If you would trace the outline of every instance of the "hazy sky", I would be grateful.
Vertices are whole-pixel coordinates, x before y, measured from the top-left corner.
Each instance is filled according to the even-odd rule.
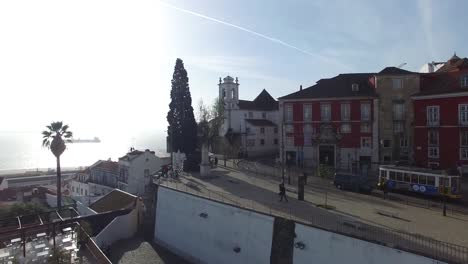
[[[468,56],[467,15],[468,1],[374,1],[314,1],[310,0],[272,1],[237,0],[233,1],[209,0],[139,1],[35,1],[0,1],[0,131],[38,130],[52,120],[63,120],[71,125],[75,133],[102,136],[101,133],[137,133],[143,131],[165,131],[169,99],[170,82],[176,57],[182,58],[188,71],[194,107],[200,98],[210,102],[217,96],[218,78],[228,74],[239,77],[241,99],[252,99],[265,87],[275,98],[299,89],[299,85],[311,86],[319,79],[345,72],[376,72],[387,66],[395,66],[405,62],[405,69],[417,71],[424,62],[446,60],[456,51],[459,56]]]

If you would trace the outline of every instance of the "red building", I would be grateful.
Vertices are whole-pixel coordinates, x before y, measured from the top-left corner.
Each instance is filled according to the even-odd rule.
[[[435,72],[421,75],[421,92],[413,96],[415,120],[414,123],[414,153],[416,165],[423,167],[434,167],[443,169],[456,168],[463,164],[468,166],[468,58],[461,59],[455,55],[445,63],[445,65]]]
[[[377,125],[374,115],[374,102],[376,98],[374,86],[375,78],[373,74],[362,73],[364,74],[341,74],[333,78],[319,80],[315,85],[291,94],[279,98],[280,106],[280,119],[282,123],[283,142],[280,153],[285,156],[285,162],[311,167],[315,167],[319,164],[325,164],[343,170],[351,170],[358,167],[369,169],[371,162],[378,162],[378,152]]]

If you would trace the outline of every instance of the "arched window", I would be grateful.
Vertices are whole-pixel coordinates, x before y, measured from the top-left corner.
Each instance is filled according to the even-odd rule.
[[[461,79],[461,87],[464,88],[468,88],[468,74],[466,74],[462,76]]]

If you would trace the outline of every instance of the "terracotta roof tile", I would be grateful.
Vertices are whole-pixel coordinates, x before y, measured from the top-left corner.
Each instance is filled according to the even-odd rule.
[[[131,205],[133,205],[137,198],[137,197],[129,193],[122,191],[118,189],[114,189],[114,190],[110,192],[106,195],[101,198],[90,205],[90,208],[99,213],[111,211],[128,208]]]

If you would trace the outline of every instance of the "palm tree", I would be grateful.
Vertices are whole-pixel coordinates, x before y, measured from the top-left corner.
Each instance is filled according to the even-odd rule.
[[[60,160],[60,156],[62,155],[66,148],[65,142],[70,142],[73,135],[73,132],[67,131],[69,127],[68,125],[63,125],[62,121],[57,122],[53,122],[47,126],[47,130],[42,132],[43,138],[42,146],[50,149],[56,158],[57,166],[57,206],[60,210],[61,206],[61,177]]]

